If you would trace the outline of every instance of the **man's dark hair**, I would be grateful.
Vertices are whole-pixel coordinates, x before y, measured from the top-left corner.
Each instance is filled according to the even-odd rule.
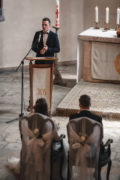
[[[41,20],[43,21],[48,21],[49,23],[50,24],[51,24],[51,20],[47,17],[46,17]]]
[[[87,95],[84,95],[80,96],[79,100],[79,104],[84,108],[88,108],[91,104],[91,100],[89,96]]]
[[[46,115],[48,115],[48,106],[45,98],[41,98],[37,100],[34,107],[36,113],[40,113]]]

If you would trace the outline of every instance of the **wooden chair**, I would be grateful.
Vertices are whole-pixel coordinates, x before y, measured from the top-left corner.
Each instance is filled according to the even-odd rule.
[[[68,139],[69,145],[69,168],[68,179],[71,180],[76,180],[80,179],[82,180],[86,180],[89,178],[88,177],[93,179],[93,177],[97,180],[98,180],[98,172],[99,166],[98,168],[99,163],[99,159],[100,145],[102,141],[102,128],[101,124],[89,118],[84,117],[85,118],[77,118],[69,121],[68,125],[67,126]]]
[[[88,177],[97,180],[101,180],[101,170],[103,166],[108,165],[107,169],[106,178],[108,180],[109,180],[109,176],[112,162],[111,159],[111,144],[113,141],[112,139],[108,139],[106,143],[104,145],[102,141],[103,135],[103,129],[101,124],[89,118],[85,117],[80,117],[82,118],[77,118],[73,120],[70,120],[70,121],[67,126],[68,140],[70,146],[69,157],[69,167],[68,180],[73,179],[77,180],[77,178],[83,180],[81,179],[87,180]],[[83,172],[82,171],[82,176],[80,170],[79,166]],[[76,170],[75,172],[75,167],[77,167]],[[73,176],[75,175],[76,177]]]
[[[20,175],[20,180],[51,180],[52,174],[51,169],[51,147],[54,139],[58,140],[59,142],[59,138],[57,135],[53,121],[48,117],[38,113],[33,113],[29,115],[24,117],[20,120],[20,129],[22,144],[21,156]]]

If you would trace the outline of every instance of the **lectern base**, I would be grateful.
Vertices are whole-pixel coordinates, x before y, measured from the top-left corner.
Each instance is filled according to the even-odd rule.
[[[65,80],[56,78],[53,80],[53,84],[54,84],[62,86],[66,86],[66,82],[63,81]]]
[[[56,63],[54,65],[54,71],[55,79],[53,81],[54,84],[58,85],[65,86],[66,84],[62,78],[62,77],[59,71]]]

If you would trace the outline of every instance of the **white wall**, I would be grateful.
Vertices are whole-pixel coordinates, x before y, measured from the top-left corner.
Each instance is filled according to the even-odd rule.
[[[56,0],[26,0],[22,1],[16,0],[4,0],[4,7],[5,21],[0,23],[0,68],[18,66],[20,62],[27,52],[31,46],[33,38],[35,32],[41,28],[41,21],[43,17],[48,16],[51,20],[53,25],[55,25],[55,20]],[[59,36],[61,48],[61,52],[59,54],[59,61],[76,60],[77,35],[85,29],[91,26],[94,26],[94,8],[96,5],[99,6],[100,16],[100,24],[103,28],[105,16],[105,7],[108,6],[110,7],[110,27],[115,28],[116,16],[116,8],[120,6],[120,0],[64,0],[60,0],[60,25],[61,27],[59,31]],[[32,52],[31,56],[35,55]]]
[[[4,0],[4,12],[5,20],[4,22],[0,22],[0,68],[18,66],[18,65],[29,49],[30,49],[33,38],[35,31],[39,30],[41,27],[41,21],[44,16],[46,16],[50,17],[53,23],[55,23],[55,6],[56,2],[52,0],[48,0],[44,1],[40,0],[26,0],[22,1],[16,0]]]
[[[83,11],[84,7],[83,6],[83,1],[85,0],[61,0],[61,28],[60,32],[61,48],[61,53],[60,60],[63,61],[72,60],[76,60],[77,44],[77,36],[82,30],[83,32]]]

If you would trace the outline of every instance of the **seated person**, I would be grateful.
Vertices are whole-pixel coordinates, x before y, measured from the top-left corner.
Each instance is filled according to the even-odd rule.
[[[102,117],[94,114],[95,113],[90,112],[91,100],[89,96],[87,95],[82,95],[81,97],[80,95],[79,102],[80,112],[75,114],[71,114],[70,116],[70,120],[80,117],[87,117],[92,119],[102,124]]]
[[[36,100],[35,104],[32,109],[33,112],[36,113],[40,113],[41,114],[49,117],[48,106],[47,102],[45,98],[40,98]],[[59,140],[60,138],[57,133],[57,131],[55,131],[55,137],[54,135],[55,140]],[[48,126],[49,128],[49,125]]]
[[[57,177],[62,175],[66,180],[67,174],[66,155],[64,151],[65,148],[63,143],[61,139],[57,133],[57,131],[55,131],[53,135],[53,139],[52,154],[51,158],[52,162],[52,174],[53,180],[56,176]],[[24,145],[22,152],[27,152],[25,151],[28,150],[27,155],[27,156],[31,158],[35,152],[35,156],[39,155],[39,148],[36,149],[36,147],[38,147],[44,143],[44,142],[41,138],[39,131],[39,129],[35,128],[32,133],[34,134],[34,135],[30,140],[28,144],[29,148],[25,148],[27,147],[24,142],[25,147]],[[15,159],[10,159],[9,162],[6,167],[14,174],[17,178],[26,176],[29,177],[29,175],[35,178],[36,174],[35,171],[30,175],[29,172],[31,172],[32,171],[30,163],[26,163],[26,167],[29,171],[27,171],[28,173],[24,174],[24,170],[20,172],[20,159],[13,158]],[[35,113],[39,113],[45,116],[48,116],[48,106],[46,100],[47,99],[41,98],[39,100],[38,98],[33,108]],[[30,136],[31,134],[31,133],[27,127],[26,129],[26,123],[24,123],[22,127],[24,132],[23,132],[25,136],[24,136],[24,140],[25,139],[26,134],[28,136],[30,132]],[[49,140],[50,137],[48,132],[48,135],[44,135],[44,139],[46,136]],[[23,162],[26,161],[26,156],[23,160]],[[48,144],[46,147],[50,144],[48,142]],[[29,156],[28,156],[28,152],[29,152]],[[28,158],[27,158],[28,160],[30,159]],[[62,165],[62,170],[61,168]],[[26,139],[28,140],[28,138]],[[21,153],[23,154],[25,153]],[[61,156],[60,154],[61,152]],[[35,169],[35,167],[33,168]],[[28,179],[30,178],[26,178]],[[33,148],[30,148],[31,147]],[[48,152],[49,154],[49,151]],[[32,153],[32,156],[31,155]],[[29,169],[30,167],[30,170]]]
[[[91,112],[90,113],[91,99],[88,95],[81,95],[79,99],[79,102],[80,112],[75,114],[71,114],[70,116],[70,120],[81,117],[87,117],[92,119],[98,122],[103,126],[102,121],[102,117],[95,114]],[[107,162],[109,158],[109,149],[105,149],[103,142],[102,141],[100,148],[100,157],[99,162],[101,165],[102,161],[105,162],[105,161]],[[102,159],[103,158],[105,159]]]
[[[34,108],[34,112],[42,114],[48,116],[48,106],[45,98],[41,98],[37,99],[35,104],[33,108]]]
[[[51,138],[54,140],[59,141],[60,139],[56,131],[51,134],[51,126],[52,128],[50,121],[46,122],[46,126],[44,128],[44,123],[39,124],[39,119],[35,119],[29,118],[31,116],[35,114],[33,113],[40,113],[40,118],[42,114],[44,116],[43,120],[48,118],[48,106],[46,100],[43,98],[41,98],[37,100],[33,108],[34,110],[34,112],[29,114],[29,115],[23,117],[20,121],[20,133],[22,141],[22,150],[21,157],[23,158],[19,159],[13,158],[9,160],[9,162],[6,166],[15,176],[21,179],[27,177],[29,177],[29,171],[27,170],[31,170],[33,169],[33,172],[31,176],[35,178],[36,176],[36,164],[37,162],[35,156],[37,157],[41,156],[39,152],[41,152],[40,147],[44,147],[49,149],[49,144],[52,142],[48,140]],[[26,164],[25,165],[24,171],[20,166],[21,162],[22,164]],[[31,169],[31,165],[32,163],[31,159],[32,159],[35,165],[32,169]],[[42,125],[42,128],[39,130],[40,125]],[[46,142],[48,143],[46,147],[45,145],[45,141]],[[41,160],[38,158],[39,162]],[[39,170],[41,167],[40,165]],[[31,161],[30,162],[30,163],[27,162]],[[49,150],[48,153],[49,155]],[[26,179],[30,179],[28,178],[27,178]],[[42,135],[41,133],[42,131]],[[27,153],[27,157],[26,155]]]
[[[57,175],[55,174],[61,170],[57,169],[59,168],[59,164],[58,166],[56,159],[57,157],[59,161],[60,157],[61,159],[62,157],[62,175],[64,178],[65,180],[67,177],[67,154],[68,148],[64,141],[61,141],[59,136],[57,132],[57,131],[56,129],[55,133],[53,145],[52,150],[53,158],[52,156],[53,168],[53,173],[55,177]],[[45,98],[40,98],[38,99],[37,99],[35,104],[33,108],[34,108],[34,112],[37,113],[38,113],[48,116],[49,112],[48,114],[48,106]],[[60,153],[65,154],[61,157],[60,156]],[[54,172],[55,170],[56,172],[56,173]],[[58,149],[57,147],[58,145]],[[53,178],[54,180],[54,177]]]

